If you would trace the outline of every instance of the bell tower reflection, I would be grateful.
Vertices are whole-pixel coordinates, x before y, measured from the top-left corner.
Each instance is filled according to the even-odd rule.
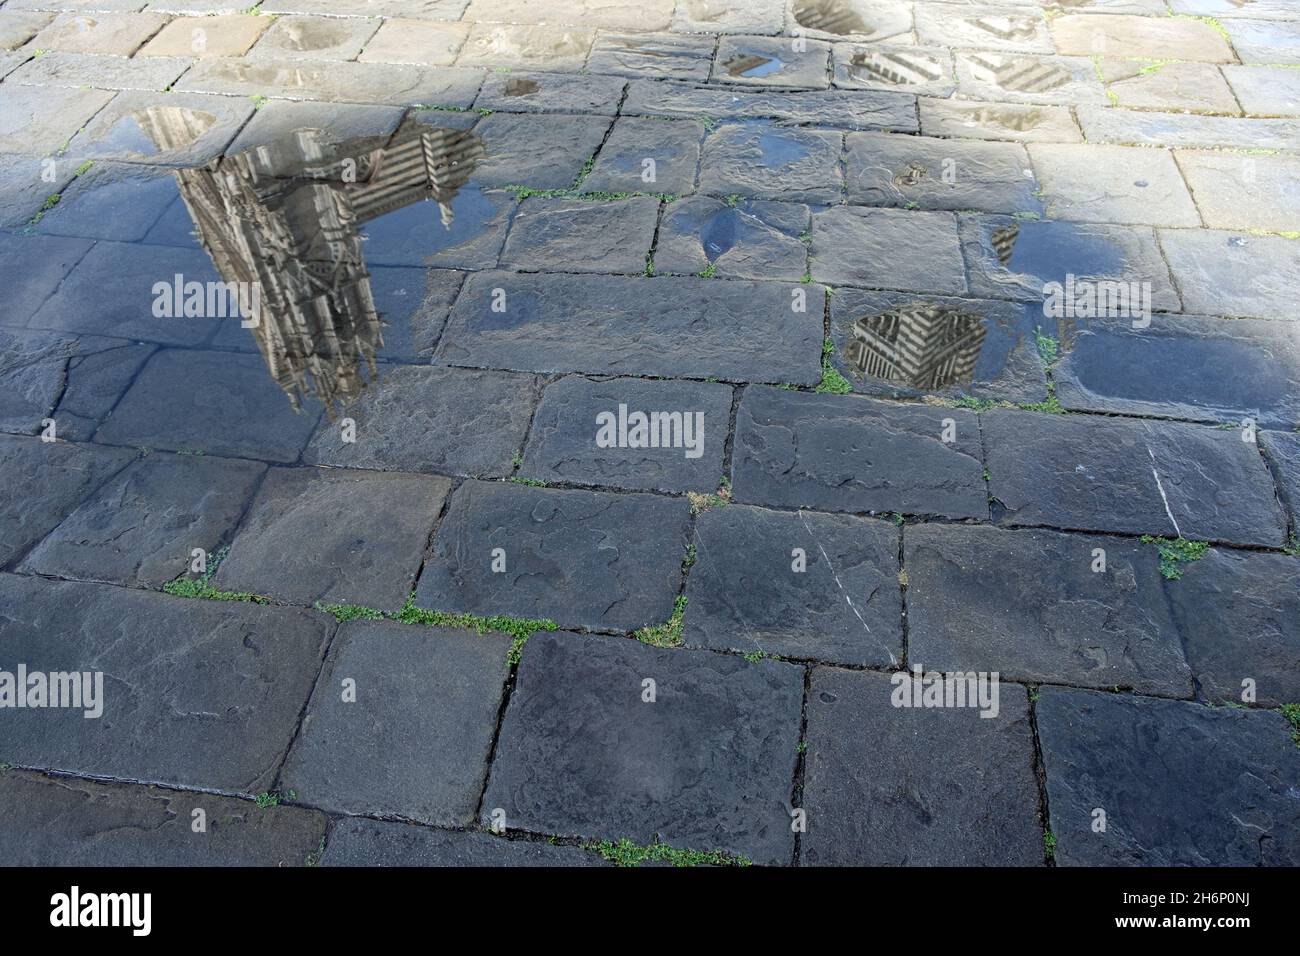
[[[846,360],[864,375],[904,384],[921,390],[941,390],[957,385],[969,385],[987,332],[982,318],[955,309],[931,305],[919,305],[858,318],[851,329],[852,338],[845,350]]]

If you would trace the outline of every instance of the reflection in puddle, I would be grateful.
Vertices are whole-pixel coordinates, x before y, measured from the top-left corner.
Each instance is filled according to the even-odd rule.
[[[924,390],[942,390],[953,386],[970,384],[986,333],[983,318],[953,308],[919,304],[857,319],[851,330],[853,338],[845,350],[846,360],[862,374]]]
[[[1045,93],[1068,84],[1073,80],[1072,74],[1058,65],[1031,58],[1014,58],[1000,57],[984,54],[971,56],[970,62],[974,76],[981,81],[990,82],[1005,90],[1026,93]]]
[[[209,130],[217,122],[214,115],[205,111],[172,107],[152,107],[133,111],[121,117],[108,132],[100,145],[107,151],[151,156],[174,150],[182,150],[189,147]]]
[[[722,64],[731,77],[762,77],[778,72],[784,67],[783,61],[778,58],[752,54],[745,54],[729,58]]]
[[[794,19],[801,27],[841,35],[867,34],[872,32],[862,17],[842,0],[797,0],[793,10]]]
[[[1014,253],[1015,245],[1020,233],[1020,226],[1018,222],[1014,222],[1009,225],[993,232],[990,237],[991,244],[1002,266],[1007,267]]]
[[[1004,40],[1011,40],[1032,39],[1035,35],[1035,21],[1028,18],[1012,18],[1004,16],[983,16],[970,22],[976,27],[994,36]]]
[[[853,54],[846,68],[850,78],[867,80],[895,85],[917,85],[935,81],[943,77],[943,69],[937,60],[921,53],[877,52],[857,52]]]
[[[504,95],[508,97],[512,97],[528,95],[538,91],[540,87],[537,82],[529,79],[519,78],[512,78],[506,81],[504,89]]]

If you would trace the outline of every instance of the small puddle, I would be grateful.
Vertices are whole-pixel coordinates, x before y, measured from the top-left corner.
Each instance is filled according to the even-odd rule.
[[[504,89],[504,95],[508,97],[514,97],[528,95],[537,92],[540,88],[538,83],[530,79],[518,78],[511,78],[506,83]]]
[[[205,134],[217,122],[214,115],[200,110],[172,107],[152,107],[127,113],[117,120],[98,145],[110,152],[131,153],[143,156],[155,156],[167,151],[187,148]]]
[[[767,76],[781,71],[784,67],[784,62],[780,58],[751,54],[730,57],[723,65],[729,76],[747,78]]]
[[[902,384],[925,391],[938,391],[971,384],[986,334],[985,318],[949,307],[923,304],[858,318],[851,327],[851,339],[845,350],[846,361],[862,375]]]
[[[794,6],[793,15],[796,23],[805,28],[840,35],[870,34],[872,30],[858,12],[853,9],[843,0],[798,0]]]
[[[943,75],[943,68],[937,61],[922,54],[910,53],[889,53],[860,51],[853,53],[845,70],[850,78],[899,85],[918,85],[939,80]]]

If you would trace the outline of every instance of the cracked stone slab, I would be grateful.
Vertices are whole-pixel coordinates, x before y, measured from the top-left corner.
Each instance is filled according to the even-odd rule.
[[[387,610],[400,608],[414,585],[428,538],[452,483],[448,479],[430,476],[336,469],[297,468],[272,470],[266,477],[213,581],[223,589],[269,595],[296,604],[360,604]]]
[[[1253,316],[1265,318],[1293,318],[1294,291],[1300,283],[1300,248],[1296,241],[1278,236],[1259,236],[1215,230],[1183,230],[1161,229],[1158,233],[1160,243],[1174,278],[1181,290],[1184,306],[1189,312],[1213,315]]]
[[[1050,24],[1052,39],[1061,54],[1085,56],[1100,55],[1213,62],[1234,62],[1233,53],[1223,36],[1210,24],[1187,18],[1122,15],[1093,16],[1086,14],[1068,14],[1053,19]]]
[[[532,479],[661,492],[707,491],[716,487],[723,468],[724,448],[729,428],[732,388],[718,383],[649,380],[630,378],[598,380],[568,375],[546,387],[531,426],[520,473]],[[679,421],[653,419],[645,441],[657,447],[629,447],[635,422],[627,419],[639,413],[648,417],[658,415],[678,416]],[[619,445],[620,435],[611,435],[614,445],[601,438],[601,419],[607,412],[618,431],[621,408],[629,441]],[[695,448],[686,448],[687,428]]]
[[[635,196],[606,202],[572,199],[526,198],[517,209],[501,258],[504,267],[531,271],[643,273],[659,216],[659,202],[655,197]]]
[[[320,679],[283,772],[284,783],[306,801],[333,811],[395,816],[414,821],[449,826],[471,825],[487,774],[489,756],[507,678],[510,638],[503,634],[426,628],[387,621],[344,623],[333,643]],[[352,687],[356,697],[345,700],[344,686]]]
[[[29,57],[24,53],[0,53],[0,79],[5,78],[25,63],[29,61]]]
[[[476,103],[476,108],[516,112],[567,113],[585,115],[615,116],[626,85],[623,80],[613,80],[608,76],[549,73],[512,73],[488,73]]]
[[[171,204],[179,198],[179,190],[172,172],[163,168],[129,163],[101,162],[92,165],[80,175],[61,193],[59,202],[42,216],[35,230],[45,233],[133,242],[142,240]]]
[[[1241,113],[1237,101],[1218,67],[1205,63],[1103,59],[1097,64],[1103,80],[1115,106],[1237,114]]]
[[[903,655],[902,600],[899,579],[899,533],[895,524],[852,516],[777,512],[738,504],[708,510],[698,517],[695,533],[696,561],[688,581],[684,636],[687,646],[806,659],[858,666],[897,666]]]
[[[1056,415],[995,409],[981,416],[991,495],[1004,524],[1155,535],[1270,547],[1280,546],[1285,541],[1285,523],[1274,494],[1272,480],[1255,444],[1243,442],[1237,432],[1183,423]]]
[[[355,60],[384,21],[377,18],[355,18],[296,16],[277,17],[247,56],[251,59]]]
[[[284,61],[266,58],[198,61],[180,80],[176,89],[247,97],[258,96],[284,99],[363,103],[400,106],[432,105],[468,109],[477,94],[483,75],[481,70],[450,67],[429,69],[407,65],[288,59]]]
[[[168,22],[169,17],[155,13],[119,12],[61,13],[33,39],[33,48],[65,52],[107,54],[129,57]]]
[[[125,91],[120,93],[73,138],[68,148],[68,158],[75,160],[114,160],[172,166],[199,166],[217,158],[233,140],[241,127],[255,111],[253,101],[198,94]],[[159,143],[153,131],[160,129],[184,129],[184,138],[179,134],[171,136],[167,143]]]
[[[1171,226],[1200,226],[1200,219],[1173,157],[1168,152],[1115,146],[1046,144],[1031,144],[1029,150],[1046,198],[1048,218]]]
[[[1264,19],[1292,20],[1296,18],[1296,12],[1289,0],[1256,0],[1248,6],[1240,6],[1232,0],[1170,0],[1172,8],[1176,13],[1219,18],[1235,18],[1244,17]]]
[[[1059,106],[984,103],[923,97],[918,98],[921,130],[925,135],[990,140],[1005,140],[1023,142],[1049,142],[1080,143],[1082,136],[1068,108]]]
[[[411,266],[433,266],[468,269],[494,268],[508,232],[511,216],[517,205],[515,198],[507,191],[482,189],[470,182],[441,206],[430,197],[394,210],[364,224],[359,231],[365,245],[365,258],[368,265]]]
[[[817,286],[694,278],[538,275],[492,272],[471,275],[455,305],[435,357],[437,363],[543,372],[577,372],[614,375],[622,374],[815,384],[820,378],[819,364],[824,290]],[[504,290],[506,312],[492,312],[494,289]],[[794,293],[805,289],[804,312]]]
[[[190,65],[190,60],[177,57],[126,58],[112,55],[50,52],[28,61],[9,78],[7,82],[43,87],[90,88],[115,90],[162,91],[172,84]]]
[[[832,284],[936,293],[961,294],[967,289],[958,240],[956,216],[943,212],[835,206],[813,215],[811,250],[811,272],[815,281]]]
[[[1257,230],[1287,232],[1300,223],[1300,158],[1280,155],[1245,155],[1206,151],[1180,151],[1175,155],[1203,220],[1209,228]]]
[[[1271,431],[1264,431],[1261,436],[1262,445],[1276,475],[1282,500],[1289,508],[1293,519],[1292,526],[1293,530],[1300,532],[1300,437],[1294,433]]]
[[[303,411],[295,411],[288,396],[273,381],[261,356],[211,352],[164,350],[154,355],[95,435],[98,442],[286,462],[297,461],[320,415],[320,405],[313,400]]]
[[[1209,422],[1239,422],[1248,416],[1265,427],[1287,428],[1300,419],[1300,344],[1293,321],[1281,320],[1226,321],[1214,317],[1153,315],[1149,327],[1135,328],[1132,319],[1080,319],[1078,329],[1066,339],[1063,355],[1052,371],[1060,404],[1070,409]]]
[[[716,82],[762,87],[790,87],[810,89],[828,88],[827,69],[831,45],[823,41],[803,39],[796,45],[794,38],[761,36],[721,36],[713,65],[712,80]]]
[[[87,497],[135,457],[135,451],[61,442],[47,443],[35,438],[0,435],[0,455],[6,479],[0,490],[0,566],[8,566],[51,531]]]
[[[10,671],[21,661],[32,671],[103,672],[103,715],[87,720],[82,709],[19,709],[6,716],[6,759],[18,766],[248,793],[267,791],[296,729],[334,624],[331,618],[303,610],[179,598],[126,588],[0,575],[0,664]]]
[[[683,849],[728,851],[762,864],[786,863],[794,852],[788,805],[797,753],[803,684],[803,669],[780,661],[750,663],[739,657],[656,648],[621,638],[540,633],[529,638],[502,726],[481,816],[488,823],[495,808],[505,811],[505,825],[539,832],[649,843],[656,838]],[[654,680],[655,702],[643,702],[643,680]]]
[[[735,499],[741,502],[834,511],[941,515],[954,518],[986,518],[988,511],[980,454],[979,422],[974,414],[958,409],[916,405],[898,405],[856,397],[796,392],[753,385],[745,390],[737,415],[732,467]],[[949,420],[953,442],[942,441]]]
[[[595,854],[574,846],[561,846],[542,841],[504,839],[491,833],[438,830],[401,823],[346,817],[336,823],[321,861],[321,866],[486,867],[578,867],[603,865],[603,860]]]
[[[196,547],[211,555],[228,542],[266,468],[262,464],[204,456],[151,455],[133,462],[82,503],[30,553],[19,568],[20,572],[157,589],[186,572]]]
[[[420,579],[416,599],[419,606],[444,611],[550,618],[565,626],[627,631],[668,620],[679,586],[689,518],[686,501],[653,496],[539,488],[509,483],[467,481],[457,489],[433,540],[433,554]],[[504,571],[493,571],[497,548],[504,550]]]
[[[807,243],[811,221],[809,208],[805,205],[761,200],[723,200],[701,195],[676,200],[666,206],[659,226],[654,255],[654,267],[657,273],[697,275],[710,269],[718,276],[751,279],[780,279],[799,281],[807,272]]]
[[[68,362],[76,347],[75,341],[70,338],[38,333],[11,332],[0,328],[0,394],[0,431],[21,434],[34,435],[42,430],[42,422],[54,409],[64,389]],[[58,437],[69,437],[60,430]]]
[[[771,122],[750,121],[739,124],[727,123],[710,132],[705,140],[700,168],[700,188],[702,192],[721,196],[741,195],[798,202],[833,203],[840,201],[843,177],[840,165],[843,135],[837,131],[783,127]]]
[[[920,524],[904,528],[904,565],[907,569],[908,659],[940,672],[999,672],[1003,680],[1066,684],[1107,689],[1121,686],[1152,695],[1192,697],[1192,674],[1184,657],[1178,630],[1167,606],[1155,548],[1132,541],[1051,531],[1012,531],[984,526]],[[1098,573],[1098,548],[1104,554],[1105,570]]]
[[[1256,66],[1225,66],[1223,73],[1246,114],[1269,116],[1300,116],[1300,72],[1293,69],[1254,65]]]
[[[947,47],[1044,53],[1055,52],[1043,12],[1022,6],[970,6],[954,11],[946,7],[923,5],[915,8],[916,27],[919,43]]]
[[[1036,194],[1036,183],[1026,150],[1018,144],[968,142],[917,137],[905,137],[884,133],[852,133],[847,135],[845,182],[848,202],[880,206],[949,210],[973,210],[1004,213],[1029,212],[1041,215],[1044,206]]]
[[[114,94],[105,90],[55,89],[25,87],[6,82],[0,90],[0,152],[53,154],[63,148],[91,118],[113,98]]]
[[[525,68],[575,71],[582,68],[594,38],[594,30],[563,25],[545,24],[510,24],[474,22],[457,58],[458,66],[487,66],[495,68]]]
[[[1300,752],[1283,717],[1275,713],[1211,707],[1195,703],[1050,687],[1042,690],[1036,713],[1059,866],[1295,865],[1300,859],[1300,803],[1295,798],[1295,781],[1300,774]],[[1105,809],[1107,826],[1104,832],[1093,832],[1094,809]]]
[[[693,121],[624,117],[617,120],[608,138],[601,147],[594,166],[582,182],[583,192],[636,192],[678,195],[694,192],[696,171],[700,163],[700,141],[704,131],[703,124]]]
[[[0,838],[10,850],[9,865],[53,867],[194,866],[303,866],[324,840],[327,818],[319,812],[285,806],[262,809],[251,801],[189,791],[178,791],[132,784],[104,784],[90,781],[11,772],[0,776],[0,799],[7,811],[0,825]],[[196,809],[202,811],[205,830],[196,834],[193,829]]]
[[[563,189],[572,186],[582,172],[585,164],[600,147],[611,122],[609,118],[560,115],[521,115],[494,113],[475,125],[475,133],[483,139],[487,155],[475,170],[474,180],[485,186],[524,185],[539,189]]]
[[[839,89],[889,91],[901,94],[922,94],[940,97],[948,97],[955,88],[953,57],[949,50],[939,47],[920,47],[908,45],[862,44],[835,43],[833,47],[832,59],[834,84]]]
[[[416,361],[427,360],[437,343],[453,304],[464,282],[465,273],[453,270],[370,267],[371,288],[377,311],[384,323],[384,345],[376,354],[381,358]]]
[[[385,369],[345,414],[355,422],[355,442],[344,442],[341,423],[322,419],[303,460],[333,467],[421,472],[430,471],[487,477],[504,477],[511,472],[513,456],[523,445],[538,388],[535,377],[508,372],[411,366]]]
[[[1092,60],[1085,56],[1052,56],[1014,53],[957,51],[954,56],[959,96],[968,99],[1067,105],[1107,102],[1104,89],[1096,74]]]
[[[1047,384],[1034,333],[1037,310],[1006,301],[973,299],[842,289],[830,299],[830,336],[834,349],[829,362],[850,382],[855,392],[887,398],[919,398],[930,394],[956,398],[965,395],[994,401],[1039,402],[1047,398]],[[950,360],[937,364],[937,356],[946,354]],[[912,355],[899,354],[900,343]]]
[[[0,313],[0,325],[22,327],[62,285],[65,278],[92,247],[92,243],[81,239],[35,235],[0,235],[0,272],[7,276],[23,276],[23,281],[6,289],[5,307]]]
[[[594,74],[609,74],[632,77],[703,81],[708,78],[715,45],[715,38],[708,36],[617,34],[598,33],[587,61],[587,68]]]
[[[421,66],[451,66],[462,49],[470,30],[470,24],[396,18],[384,21],[358,58],[361,62],[407,64]]]
[[[1300,120],[1273,118],[1260,119],[1115,109],[1081,105],[1075,112],[1088,142],[1144,146],[1239,148],[1247,142],[1253,149],[1292,149],[1300,137]]]
[[[1042,863],[1042,835],[1033,765],[1034,742],[1026,690],[1007,683],[999,687],[997,717],[984,718],[978,708],[903,708],[890,704],[896,689],[888,675],[814,668],[808,696],[803,804],[809,824],[801,842],[801,863],[813,865],[1001,865],[1030,866]]]
[[[1009,218],[963,216],[958,219],[962,250],[967,264],[970,289],[975,294],[1043,304],[1048,297],[1045,286],[1054,282],[1064,286],[1072,274],[1078,282],[1150,283],[1150,308],[1176,312],[1182,307],[1153,231],[1150,227]]]

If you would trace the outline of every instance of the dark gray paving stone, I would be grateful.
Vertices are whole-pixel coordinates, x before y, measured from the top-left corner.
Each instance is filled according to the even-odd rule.
[[[201,456],[178,456],[154,454],[132,463],[87,499],[29,554],[18,570],[27,573],[158,588],[186,572],[195,547],[213,555],[228,540],[251,498],[266,466],[258,463]]]
[[[623,80],[615,80],[608,76],[521,72],[489,72],[475,103],[476,108],[512,112],[567,113],[590,116],[615,116],[626,84]]]
[[[1053,832],[1057,838],[1056,859],[1059,865],[1215,866],[1296,865],[1300,860],[1300,801],[1295,800],[1295,782],[1300,774],[1300,755],[1285,719],[1276,713],[1209,707],[1201,704],[1051,687],[1043,689],[1036,710]],[[1095,809],[1105,810],[1106,831],[1094,832]]]
[[[587,68],[593,73],[625,76],[704,81],[708,78],[715,45],[714,37],[664,34],[601,34],[597,35],[587,61]]]
[[[1188,311],[1200,314],[1294,319],[1293,302],[1294,290],[1300,282],[1300,257],[1295,240],[1277,236],[1258,236],[1215,230],[1183,230],[1161,229],[1159,239],[1172,273],[1182,292],[1183,302]]]
[[[345,817],[335,825],[321,861],[321,866],[544,867],[596,866],[604,863],[599,856],[574,846],[557,846],[541,841],[511,840],[483,832],[445,831],[399,823]]]
[[[400,607],[413,587],[430,533],[452,483],[437,477],[330,469],[274,469],[264,481],[214,580],[217,586],[230,590],[265,594],[296,604],[330,603],[355,604],[394,610]]]
[[[1216,422],[1239,422],[1247,416],[1268,427],[1288,427],[1300,419],[1300,345],[1293,322],[1260,320],[1233,321],[1215,318],[1156,314],[1147,328],[1133,328],[1133,319],[1080,320],[1053,372],[1057,395],[1065,408]]]
[[[1083,140],[1069,108],[1058,106],[993,103],[946,99],[923,96],[917,99],[922,131],[927,135],[1024,142],[1056,142],[1077,143]]]
[[[502,727],[480,817],[490,823],[493,810],[504,809],[506,826],[554,834],[651,843],[656,837],[679,848],[725,850],[765,864],[788,862],[793,848],[789,803],[798,741],[803,679],[803,669],[774,660],[750,664],[740,657],[655,648],[624,639],[543,633],[530,637]],[[655,681],[655,703],[642,702],[643,680]]]
[[[1046,400],[1046,379],[1034,332],[1042,314],[1031,307],[1006,301],[841,289],[830,300],[830,336],[835,348],[830,361],[859,393],[891,398],[911,398],[934,394],[953,398],[966,395],[983,399],[1031,403]]]
[[[374,266],[432,266],[469,269],[489,269],[496,265],[516,203],[515,197],[506,191],[480,189],[472,183],[458,190],[446,207],[441,208],[431,199],[407,205],[364,224],[360,230],[367,264]]]
[[[95,436],[98,442],[288,462],[297,460],[320,416],[320,406],[314,402],[302,411],[295,411],[285,393],[276,386],[260,356],[176,350],[163,350],[153,356]]]
[[[523,115],[495,113],[476,124],[475,131],[485,142],[487,157],[475,171],[475,179],[484,186],[522,185],[538,189],[567,188],[574,184],[588,159],[592,157],[600,146],[611,123],[609,118],[562,115]]]
[[[0,93],[0,151],[37,153],[45,155],[58,153],[77,133],[80,129],[115,96],[111,91],[36,88],[7,83]]]
[[[700,161],[700,142],[704,132],[703,123],[691,121],[623,117],[617,120],[608,138],[601,147],[594,166],[582,182],[581,189],[585,192],[640,193],[679,195],[694,192],[697,167]]]
[[[55,413],[60,437],[76,441],[89,441],[97,428],[126,390],[155,347],[143,344],[123,344],[121,340],[100,339],[92,336],[82,336],[77,341],[67,365],[64,390]]]
[[[1006,680],[1059,683],[1100,688],[1124,687],[1165,696],[1191,697],[1191,675],[1163,592],[1156,548],[1121,539],[1042,531],[1010,531],[989,527],[926,524],[907,527],[904,534],[910,660],[935,671],[997,671]],[[1104,552],[1105,571],[1095,571],[1098,549]]]
[[[1044,414],[996,409],[982,415],[983,435],[995,512],[1005,524],[1158,535],[1250,545],[1281,546],[1285,537],[1285,521],[1276,500],[1271,478],[1255,444],[1243,441],[1238,431],[1181,423]]]
[[[1043,862],[1042,839],[1033,764],[1033,735],[1025,689],[1016,685],[999,684],[997,717],[984,718],[978,708],[903,708],[890,704],[896,689],[888,675],[815,668],[808,696],[803,807],[807,814],[807,831],[800,842],[803,865],[1031,866]]]
[[[1170,603],[1187,647],[1187,656],[1198,681],[1201,694],[1210,701],[1230,703],[1254,702],[1270,708],[1300,701],[1300,590],[1295,586],[1300,570],[1300,559],[1289,555],[1255,554],[1213,549],[1203,558],[1185,566],[1183,577],[1167,587]],[[1254,701],[1244,701],[1245,681],[1252,682]]]
[[[1047,215],[1053,219],[1191,227],[1199,227],[1202,221],[1172,154],[1167,151],[1093,144],[1059,144],[1037,143],[1028,147],[1047,202]]]
[[[830,203],[840,201],[842,177],[840,162],[843,134],[837,131],[778,126],[770,121],[750,121],[743,123],[726,123],[709,133],[704,144],[700,175],[701,192],[723,196],[742,195],[799,202]]]
[[[912,45],[835,43],[833,49],[834,85],[842,89],[881,90],[912,94],[926,94],[937,97],[949,97],[955,88],[951,51],[936,47],[917,47]]]
[[[829,86],[827,67],[831,44],[822,41],[805,39],[797,46],[790,38],[762,36],[721,36],[713,66],[712,77],[713,81],[747,86],[825,89]]]
[[[37,438],[0,436],[0,454],[5,480],[0,487],[0,567],[9,565],[51,531],[90,494],[135,457],[133,451],[62,442],[46,443]]]
[[[434,359],[439,363],[530,371],[673,376],[813,384],[819,381],[824,291],[820,287],[694,278],[536,275],[494,272],[471,275],[458,299]],[[496,288],[503,291],[505,312],[491,311]],[[797,291],[803,290],[805,310],[797,311]]]
[[[66,368],[75,343],[71,338],[42,333],[12,332],[0,329],[0,402],[0,431],[22,434],[35,434],[41,430],[43,421],[57,404],[64,386]]]
[[[678,591],[687,535],[688,509],[686,501],[652,496],[539,488],[507,483],[467,481],[457,489],[433,540],[433,554],[420,579],[416,599],[419,606],[443,611],[553,619],[563,626],[629,631],[668,620]],[[493,571],[497,549],[504,551],[504,571]]]
[[[832,284],[953,294],[966,292],[966,282],[961,260],[956,218],[951,213],[836,206],[813,215],[811,251],[811,271],[815,281]]]
[[[811,220],[808,207],[800,204],[755,200],[738,201],[692,196],[670,203],[664,210],[655,247],[654,265],[657,273],[698,274],[712,267],[715,275],[734,278],[800,280],[807,271],[807,238]]]
[[[334,811],[391,815],[421,822],[449,825],[471,825],[487,773],[487,764],[508,673],[509,636],[493,633],[478,635],[468,630],[427,629],[389,621],[345,623],[332,644],[325,668],[283,772],[284,785],[294,789],[302,801]],[[344,700],[346,680],[356,699]]]
[[[190,866],[303,866],[324,838],[327,820],[324,814],[287,806],[259,809],[254,802],[202,793],[168,790],[131,784],[110,785],[64,777],[53,778],[12,771],[0,776],[0,801],[8,811],[0,821],[0,837],[9,849],[8,865],[53,867]],[[205,831],[194,832],[194,824],[202,818]]]
[[[178,92],[124,91],[116,95],[69,143],[67,154],[70,160],[112,160],[174,166],[198,166],[217,158],[232,141],[242,125],[252,116],[255,108],[251,99]],[[160,135],[162,129],[167,131],[165,140]]]
[[[642,273],[653,241],[659,213],[659,201],[653,197],[643,196],[604,202],[575,199],[530,198],[523,201],[515,215],[501,258],[502,266],[529,271],[590,272],[635,274]]]
[[[708,491],[716,487],[723,470],[724,448],[729,428],[732,388],[723,384],[624,378],[596,381],[579,376],[567,376],[546,387],[532,423],[520,473],[534,479],[668,492]],[[647,417],[656,413],[680,416],[680,423],[649,429],[641,440],[634,433],[636,422],[627,419],[638,412]],[[601,416],[607,414],[614,430],[602,437]],[[628,431],[624,436],[617,435],[621,408]],[[686,447],[687,427],[690,431],[691,447]],[[647,447],[630,447],[633,440]]]
[[[26,154],[0,154],[0,228],[8,229],[25,226],[42,208],[50,196],[61,193],[73,179],[76,165],[54,158]],[[0,66],[0,76],[4,72]]]
[[[12,672],[20,661],[30,672],[103,672],[103,713],[88,720],[83,709],[18,709],[6,715],[5,760],[17,766],[249,793],[267,790],[291,741],[319,668],[334,620],[302,610],[177,598],[129,588],[0,575],[0,667]]]
[[[0,235],[0,273],[9,276],[23,276],[23,282],[8,286],[0,313],[0,326],[23,326],[59,286],[62,281],[91,247],[91,242],[79,239],[35,235],[27,236]]]
[[[178,188],[172,172],[161,168],[124,163],[107,162],[94,164],[63,191],[59,203],[45,214],[36,228],[42,233],[117,240],[129,242],[142,240],[172,202],[178,198]]]
[[[345,414],[355,422],[355,442],[344,443],[342,422],[322,419],[303,460],[337,467],[419,472],[428,471],[499,478],[511,473],[513,456],[521,450],[538,390],[536,378],[515,373],[415,366],[384,369],[381,376]]]
[[[431,356],[456,297],[464,281],[465,273],[453,270],[370,267],[370,284],[377,311],[384,322],[383,337],[385,345],[377,352],[378,357],[398,360],[422,360]]]
[[[1292,149],[1300,135],[1300,120],[1285,118],[1246,118],[1119,109],[1079,104],[1075,112],[1087,142],[1144,146],[1240,148],[1245,143],[1256,149]]]
[[[708,510],[697,519],[695,538],[697,559],[688,581],[684,636],[686,645],[863,666],[897,665],[903,654],[902,603],[899,579],[897,526],[854,516],[778,512],[738,505]]]
[[[749,91],[656,80],[635,80],[630,84],[622,109],[624,115],[678,118],[777,119],[799,123],[855,129],[882,129],[903,132],[917,132],[915,96],[903,93],[847,90],[819,90],[799,92]]]
[[[1293,531],[1300,532],[1300,434],[1271,431],[1260,432],[1260,440],[1275,475],[1282,500],[1290,510]]]
[[[961,215],[959,222],[962,252],[968,267],[970,291],[977,295],[1044,303],[1047,297],[1044,288],[1048,283],[1059,283],[1063,290],[1071,274],[1077,283],[1107,280],[1126,284],[1150,283],[1150,308],[1165,311],[1180,311],[1181,304],[1151,227]]]
[[[733,461],[734,496],[741,502],[834,511],[933,514],[956,518],[987,518],[988,508],[981,465],[979,423],[974,414],[953,408],[892,404],[848,396],[807,393],[757,386],[746,388],[737,414]],[[952,421],[954,441],[944,442],[945,420]]]

